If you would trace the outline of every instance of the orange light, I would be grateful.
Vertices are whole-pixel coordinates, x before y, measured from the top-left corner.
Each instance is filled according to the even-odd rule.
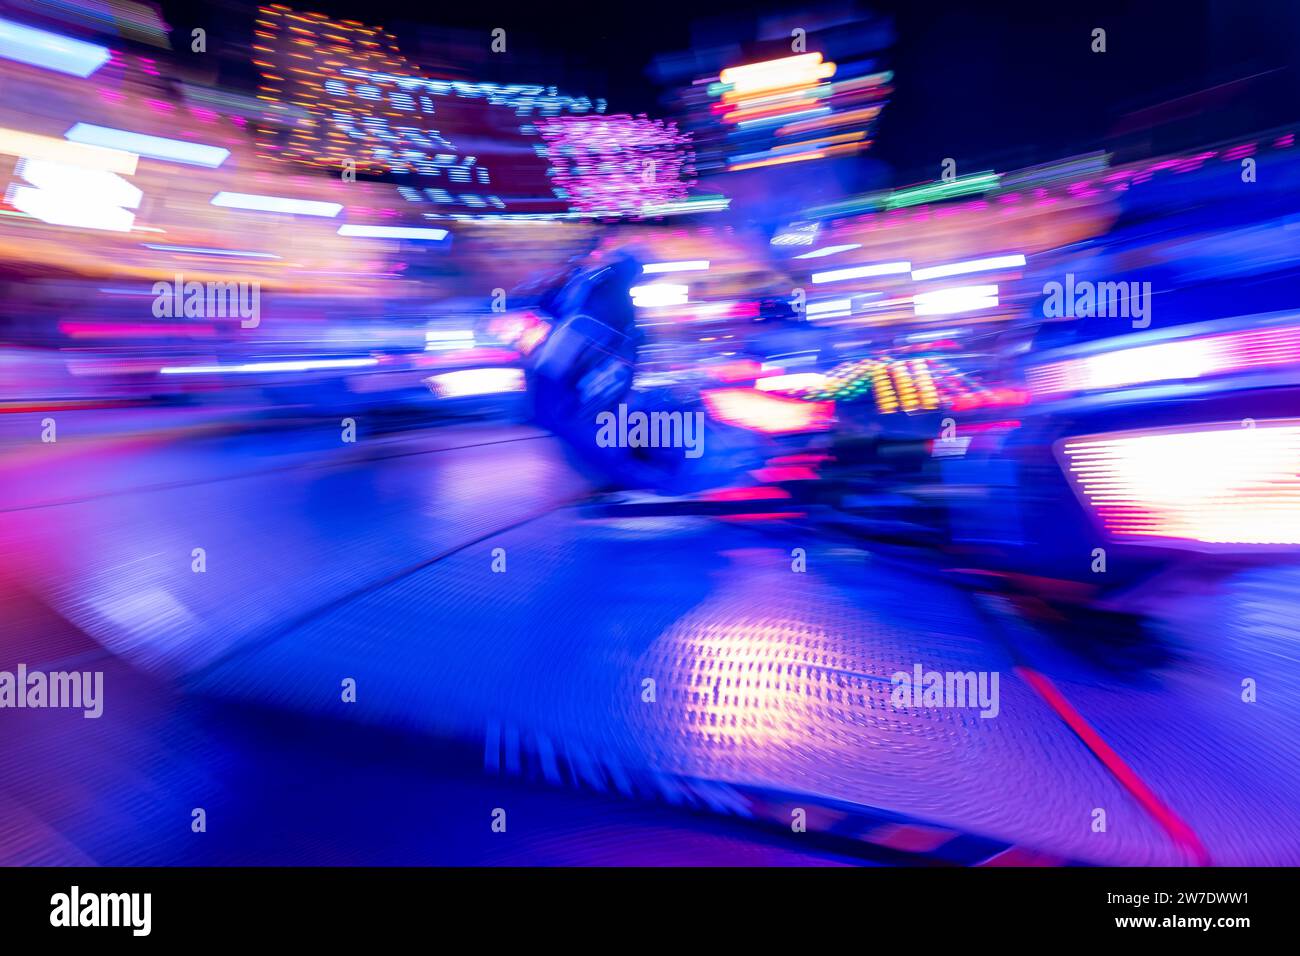
[[[821,52],[815,52],[723,69],[719,79],[737,93],[750,93],[815,83],[834,75],[837,66],[831,62],[824,62]]]
[[[710,412],[720,421],[753,430],[771,434],[824,430],[829,427],[834,404],[828,402],[807,402],[783,398],[747,388],[703,389],[702,397]]]

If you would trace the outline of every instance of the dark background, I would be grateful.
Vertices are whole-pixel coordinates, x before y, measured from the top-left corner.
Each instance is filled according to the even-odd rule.
[[[653,65],[676,54],[728,44],[746,56],[782,55],[783,50],[754,41],[759,20],[782,15],[792,22],[828,11],[859,11],[892,28],[894,37],[881,62],[896,73],[896,94],[885,110],[873,155],[897,184],[933,178],[943,157],[955,157],[961,169],[1011,168],[1104,148],[1145,154],[1205,145],[1293,121],[1300,98],[1300,4],[1293,0],[1187,0],[1183,2],[1003,3],[884,2],[868,4],[768,3],[761,0],[656,0],[652,3],[582,2],[462,4],[299,0],[289,6],[380,26],[397,35],[404,54],[438,74],[454,63],[463,78],[553,84],[570,93],[608,98],[610,111],[672,115],[670,96]],[[189,29],[201,25],[226,44],[221,83],[253,89],[254,74],[240,71],[256,5],[230,0],[185,3],[166,0],[163,5],[180,59],[189,55]],[[507,30],[508,53],[490,54],[490,31],[497,26]],[[1091,53],[1091,30],[1099,25],[1107,30],[1107,53]]]

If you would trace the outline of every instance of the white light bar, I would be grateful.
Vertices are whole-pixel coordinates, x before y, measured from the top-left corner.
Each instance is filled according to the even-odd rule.
[[[56,194],[60,197],[84,202],[89,205],[138,208],[143,195],[140,189],[114,173],[101,170],[94,170],[46,160],[23,158],[16,164],[15,173],[40,190]]]
[[[445,239],[448,234],[448,230],[435,228],[377,226],[371,225],[349,224],[340,227],[337,235],[351,237],[390,239],[404,239],[438,241]]]
[[[808,316],[832,314],[848,314],[852,307],[852,299],[847,297],[842,299],[826,300],[807,303],[805,308]]]
[[[5,20],[0,19],[0,57],[82,78],[89,76],[110,59],[110,51],[105,47]]]
[[[811,372],[803,372],[769,376],[755,380],[755,388],[761,391],[773,391],[780,392],[819,389],[825,387],[827,382],[827,377],[821,373]]]
[[[240,374],[270,372],[288,372],[351,368],[372,366],[378,364],[378,359],[372,358],[275,361],[246,363],[237,365],[173,366],[160,368],[160,374]]]
[[[65,134],[65,138],[70,141],[120,150],[155,159],[211,168],[219,168],[229,155],[229,150],[224,148],[103,127],[85,123],[78,123]]]
[[[916,315],[944,315],[978,310],[997,306],[999,302],[997,295],[998,289],[997,285],[981,285],[951,288],[913,295],[914,310]]]
[[[913,280],[919,281],[958,275],[1020,267],[1027,263],[1024,254],[1012,254],[957,262],[915,270],[911,274]]]
[[[10,201],[14,207],[49,224],[122,232],[130,231],[135,215],[127,210],[138,208],[142,198],[142,191],[113,172],[83,168],[41,159],[22,158],[16,163],[15,173],[33,186],[17,186],[12,189]]]
[[[212,205],[221,207],[323,217],[330,218],[337,216],[343,209],[342,204],[319,201],[292,199],[280,197],[221,191],[211,201]]]
[[[912,263],[904,261],[898,261],[859,266],[817,273],[812,274],[812,283],[819,284],[859,278],[910,273]]]
[[[629,291],[634,305],[641,308],[671,305],[682,305],[688,302],[689,286],[676,284],[660,283],[654,284],[633,286]]]
[[[688,260],[684,261],[649,263],[643,267],[643,272],[647,274],[697,271],[707,271],[710,266],[710,260]]]
[[[124,208],[108,205],[96,205],[88,206],[78,197],[63,196],[50,191],[28,187],[15,187],[12,193],[11,203],[16,209],[47,224],[119,232],[129,232],[134,224],[134,213]]]
[[[857,243],[851,243],[824,247],[792,257],[795,259],[811,259],[824,257],[839,253],[861,248],[861,244]]]

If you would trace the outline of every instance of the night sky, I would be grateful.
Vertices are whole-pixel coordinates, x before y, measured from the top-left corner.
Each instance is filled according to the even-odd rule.
[[[953,156],[962,170],[1007,169],[1104,148],[1149,153],[1199,146],[1294,121],[1300,101],[1300,4],[1293,0],[1070,3],[1066,2],[961,4],[892,1],[856,6],[892,22],[895,40],[882,59],[896,73],[896,95],[886,108],[872,155],[896,184],[933,179],[943,158]],[[608,98],[610,111],[669,115],[668,90],[652,76],[655,59],[725,40],[760,58],[770,49],[753,44],[754,26],[762,17],[818,9],[855,10],[854,4],[765,3],[761,0],[657,0],[653,3],[580,3],[563,0],[542,5],[505,0],[457,5],[376,0],[366,3],[298,0],[303,9],[381,25],[398,36],[403,52],[425,65],[436,62],[452,44],[481,52],[478,63],[457,56],[467,78],[554,84],[567,92]],[[225,2],[162,4],[176,30],[199,24],[246,44],[254,3]],[[492,28],[507,29],[508,54],[487,53]],[[1094,26],[1107,29],[1107,53],[1095,54],[1089,49]],[[1151,108],[1200,93],[1159,112],[1162,121],[1151,134]]]

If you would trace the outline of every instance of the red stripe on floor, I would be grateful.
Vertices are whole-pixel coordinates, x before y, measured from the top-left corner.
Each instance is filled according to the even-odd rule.
[[[1070,703],[1047,677],[1025,666],[1017,666],[1013,670],[1032,687],[1066,723],[1103,764],[1181,847],[1189,852],[1198,865],[1210,865],[1209,854],[1192,828],[1166,805],[1129,765],[1122,759]]]

